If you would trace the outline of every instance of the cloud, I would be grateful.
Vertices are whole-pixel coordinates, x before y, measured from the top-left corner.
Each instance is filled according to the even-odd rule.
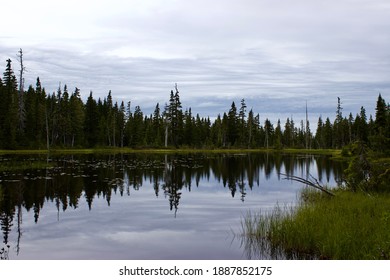
[[[1,34],[0,54],[3,61],[10,57],[15,61],[13,69],[17,70],[16,54],[20,47],[25,51],[26,84],[35,84],[35,78],[39,76],[48,93],[56,91],[60,83],[67,84],[69,89],[80,88],[83,98],[87,97],[92,89],[95,97],[104,98],[110,89],[117,101],[132,101],[132,105],[139,105],[148,114],[159,102],[161,107],[168,101],[170,90],[178,83],[184,109],[191,106],[194,114],[213,117],[228,110],[232,101],[239,102],[242,98],[246,99],[248,107],[266,116],[273,114],[285,120],[286,116],[302,112],[306,99],[313,114],[333,117],[338,95],[342,99],[345,111],[357,112],[363,104],[369,113],[373,113],[378,92],[388,101],[390,90],[389,72],[390,22],[388,15],[390,6],[387,1],[347,0],[326,2],[301,0],[290,2],[280,0],[272,1],[259,0],[231,1],[137,1],[71,1],[37,1],[7,2],[4,7],[11,12],[3,16],[2,20],[13,23],[12,28],[7,29]],[[23,23],[15,18],[24,18]]]

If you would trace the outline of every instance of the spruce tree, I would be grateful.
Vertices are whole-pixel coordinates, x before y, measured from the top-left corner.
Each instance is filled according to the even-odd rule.
[[[247,143],[247,138],[246,119],[246,109],[247,107],[244,99],[242,99],[241,102],[241,104],[238,116],[239,124],[239,140],[240,146],[245,146],[246,141]]]
[[[155,135],[154,141],[151,143],[155,146],[161,146],[163,142],[164,129],[163,124],[163,120],[161,115],[159,103],[157,103],[155,108],[153,114],[152,124]]]
[[[336,118],[334,122],[333,129],[334,127],[334,140],[335,148],[341,148],[344,144],[344,137],[343,120],[341,103],[341,99],[338,97],[337,96],[338,100],[336,114]]]
[[[315,146],[321,149],[324,148],[325,148],[325,142],[324,124],[322,120],[322,116],[320,116],[318,120],[316,132],[315,139]]]
[[[1,110],[2,110],[0,119],[1,123],[1,131],[2,137],[1,141],[4,148],[16,148],[16,142],[18,118],[18,110],[19,106],[17,88],[17,81],[13,71],[11,63],[13,62],[9,58],[7,61],[6,69],[3,75],[3,83],[4,83],[2,92],[1,101],[2,105]]]
[[[70,143],[73,148],[76,145],[80,146],[84,145],[84,126],[85,116],[84,105],[81,99],[80,94],[80,90],[76,87],[74,92],[71,96],[69,101],[70,121]]]
[[[385,100],[382,98],[381,94],[379,94],[376,105],[376,107],[375,112],[376,110],[375,117],[375,127],[376,133],[380,135],[384,135],[385,133],[386,126],[387,122],[387,108]]]
[[[235,145],[238,138],[239,133],[238,120],[237,109],[234,101],[233,101],[230,109],[227,116],[228,117],[227,130],[227,139],[229,146],[233,146]]]
[[[165,114],[171,140],[171,142],[175,147],[179,146],[182,138],[183,130],[183,118],[182,107],[179,94],[178,88],[176,83],[175,88],[175,92],[171,89],[169,104],[165,111]]]
[[[96,146],[98,137],[98,124],[99,120],[98,116],[97,103],[95,99],[94,100],[92,90],[86,102],[85,107],[84,129],[84,135],[87,147],[92,147]]]

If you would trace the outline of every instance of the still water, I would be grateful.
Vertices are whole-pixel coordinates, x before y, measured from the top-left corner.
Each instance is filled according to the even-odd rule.
[[[242,259],[253,258],[237,236],[241,231],[241,221],[248,211],[254,212],[272,210],[276,205],[295,204],[303,184],[286,180],[281,173],[305,177],[310,175],[331,186],[335,186],[341,177],[344,166],[323,156],[252,153],[248,154],[172,154],[165,155],[137,154],[52,156],[48,159],[37,156],[0,156],[0,218],[2,239],[0,243],[1,257],[12,259],[155,259],[159,260],[168,259]]]

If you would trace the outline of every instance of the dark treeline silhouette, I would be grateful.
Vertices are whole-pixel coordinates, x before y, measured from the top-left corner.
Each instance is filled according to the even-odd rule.
[[[141,148],[178,147],[201,148],[281,148],[285,147],[300,148],[339,148],[356,141],[363,141],[375,150],[388,151],[390,134],[390,108],[380,94],[378,95],[375,117],[367,116],[364,106],[355,116],[351,113],[344,117],[339,97],[334,121],[319,117],[316,132],[311,132],[308,120],[297,123],[288,117],[283,126],[280,119],[275,126],[267,117],[262,124],[259,114],[252,110],[248,111],[244,98],[237,107],[234,101],[227,113],[219,114],[213,122],[207,117],[202,117],[198,114],[194,115],[191,108],[183,110],[177,85],[170,93],[169,101],[162,109],[157,102],[154,112],[149,115],[144,114],[139,106],[131,107],[131,102],[114,103],[111,92],[103,99],[95,100],[92,91],[84,104],[80,96],[80,90],[76,87],[71,93],[65,85],[50,95],[46,93],[38,77],[35,87],[30,85],[26,91],[20,86],[12,69],[11,60],[8,58],[3,78],[0,82],[0,149],[67,147],[128,147]]]

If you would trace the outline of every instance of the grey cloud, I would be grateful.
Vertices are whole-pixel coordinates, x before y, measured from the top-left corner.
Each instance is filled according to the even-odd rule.
[[[77,16],[67,30],[65,22],[56,36],[29,41],[15,35],[11,39],[5,35],[1,38],[8,41],[0,46],[0,59],[16,58],[16,53],[21,46],[25,52],[26,84],[35,84],[35,78],[39,76],[48,93],[57,90],[59,83],[66,84],[70,90],[77,86],[85,99],[91,89],[96,98],[106,96],[110,89],[118,101],[132,101],[132,105],[139,105],[147,114],[153,110],[157,102],[162,106],[169,98],[169,91],[178,83],[184,108],[192,107],[194,113],[212,117],[229,109],[232,101],[238,102],[245,97],[248,107],[265,116],[274,114],[283,117],[301,112],[306,99],[313,114],[333,117],[338,96],[342,98],[344,111],[357,112],[363,104],[370,113],[374,113],[376,95],[380,92],[385,99],[389,100],[390,84],[388,75],[390,68],[388,51],[390,43],[388,12],[390,8],[386,1],[351,1],[347,0],[331,2],[300,0],[288,5],[283,1],[246,1],[155,1],[145,4],[139,0],[128,6],[115,1],[110,4],[101,3],[95,7],[90,15],[84,9],[76,15],[89,17],[80,21]],[[68,33],[74,30],[77,23],[82,25],[74,40]],[[94,27],[90,34],[85,34],[84,20]],[[68,15],[70,10],[68,6],[64,15]]]

